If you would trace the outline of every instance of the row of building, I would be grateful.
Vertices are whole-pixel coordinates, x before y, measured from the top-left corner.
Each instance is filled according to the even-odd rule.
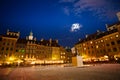
[[[70,63],[71,61],[71,57],[72,57],[70,52],[66,51],[67,50],[58,44],[58,40],[51,40],[53,39],[46,40],[42,39],[38,41],[33,37],[33,33],[31,32],[30,31],[30,35],[25,38],[27,39],[20,39],[20,32],[14,32],[7,30],[7,33],[4,35],[0,35],[0,61],[4,63],[22,62],[33,63],[43,64],[48,63],[48,64],[55,63]]]
[[[86,36],[84,39],[79,40],[79,42],[74,45],[76,46],[74,46],[78,53],[78,54],[82,56],[85,61],[96,60],[104,60],[102,61],[107,60],[112,60],[120,58],[120,11],[118,14],[117,12],[117,17],[118,15],[119,22],[116,23],[111,25],[106,24],[106,27],[107,31],[103,31],[97,30],[95,33],[87,35]]]

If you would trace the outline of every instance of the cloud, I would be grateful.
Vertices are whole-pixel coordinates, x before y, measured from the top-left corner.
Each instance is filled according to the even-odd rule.
[[[81,30],[79,29],[83,26],[78,23],[74,23],[73,25],[72,23],[71,30],[69,31],[73,32],[77,32],[79,30]]]
[[[106,13],[109,9],[110,11],[111,6],[110,6],[109,2],[108,2],[105,0],[81,0],[77,1],[77,2],[73,4],[74,8],[74,12],[78,15],[79,15],[83,12],[86,11],[93,12],[91,11],[96,12],[92,14],[94,15],[101,16],[103,17],[103,15],[107,15],[105,16],[109,15]]]
[[[99,18],[100,19],[105,20],[103,18],[111,19],[115,17],[115,15],[119,10],[120,12],[120,8],[119,8],[115,6],[119,6],[119,4],[118,3],[114,3],[114,4],[112,3],[116,1],[112,0],[109,1],[105,0],[59,0],[64,3],[70,3],[71,1],[72,3],[72,7],[71,5],[67,5],[67,4],[64,6],[67,7],[65,6],[70,7],[69,9],[69,14],[73,14],[77,16],[81,16],[83,12],[84,13],[86,11],[90,13],[92,13],[91,17],[92,16],[95,16]],[[64,10],[65,13],[68,12],[68,11]]]
[[[69,16],[70,15],[70,11],[68,7],[64,7],[63,9],[65,14]]]

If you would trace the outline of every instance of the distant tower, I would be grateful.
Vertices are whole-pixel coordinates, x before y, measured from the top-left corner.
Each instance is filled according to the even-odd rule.
[[[120,20],[120,12],[118,12],[117,15],[119,22]]]
[[[29,40],[33,40],[33,34],[31,30],[29,37]]]

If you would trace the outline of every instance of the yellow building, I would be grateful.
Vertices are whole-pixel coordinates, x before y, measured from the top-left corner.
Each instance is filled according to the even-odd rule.
[[[42,39],[39,41],[37,41],[34,37],[32,32],[30,32],[29,36],[26,37],[26,39],[21,39],[19,38],[20,34],[20,32],[11,32],[8,30],[6,34],[7,35],[1,35],[0,38],[0,61],[7,62],[7,63],[12,61],[12,63],[15,62],[19,61],[20,62],[31,63],[35,62],[39,64],[39,63],[42,64],[48,63],[46,64],[55,63],[62,63],[66,62],[66,57],[67,59],[66,53],[67,53],[65,49],[58,44],[58,40],[54,40],[50,39],[48,40]]]
[[[0,55],[1,58],[0,58],[2,61],[11,60],[11,61],[16,58],[13,58],[13,57],[15,54],[14,55],[16,47],[16,43],[20,35],[20,32],[10,32],[8,29],[6,35],[1,35],[1,39],[0,43],[1,41],[0,48],[0,53],[1,57]]]
[[[107,31],[105,32],[97,30],[97,32],[93,34],[87,35],[85,39],[80,40],[76,45],[75,43],[75,47],[80,55],[84,57],[82,58],[89,61],[96,59],[95,60],[97,59],[102,60],[108,60],[109,57],[110,60],[117,59],[118,56],[120,59],[120,22],[119,22],[111,25],[106,25]]]

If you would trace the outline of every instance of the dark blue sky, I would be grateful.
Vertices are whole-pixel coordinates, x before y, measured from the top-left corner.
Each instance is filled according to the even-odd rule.
[[[0,0],[0,34],[5,34],[6,30],[9,29],[12,31],[20,31],[21,33],[21,37],[24,38],[30,34],[28,33],[32,30],[35,38],[36,36],[37,40],[40,40],[42,38],[47,39],[51,38],[54,39],[58,39],[60,44],[63,46],[71,46],[71,47],[77,42],[79,38],[85,38],[83,37],[87,34],[90,34],[96,32],[96,30],[106,30],[105,28],[105,24],[111,24],[118,21],[116,14],[116,13],[120,11],[120,0]]]

